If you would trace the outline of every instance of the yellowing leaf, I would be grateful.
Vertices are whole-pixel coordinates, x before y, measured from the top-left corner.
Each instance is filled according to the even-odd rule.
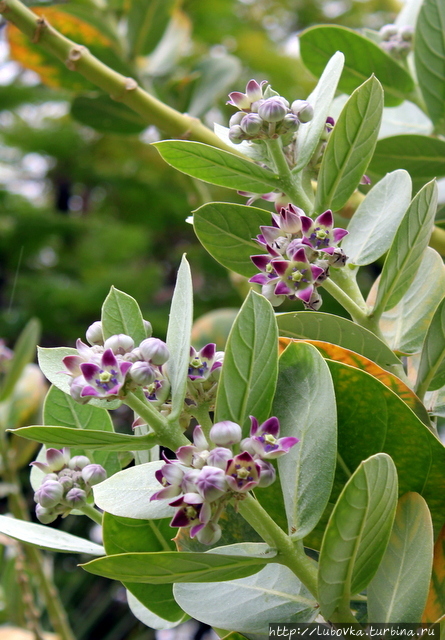
[[[390,373],[369,359],[351,350],[327,342],[315,340],[303,340],[316,347],[325,358],[337,361],[365,371],[378,379],[401,398],[428,427],[430,423],[427,412],[423,404],[413,391],[398,377]],[[288,338],[280,337],[280,352],[284,350],[290,341],[296,341],[298,340]]]

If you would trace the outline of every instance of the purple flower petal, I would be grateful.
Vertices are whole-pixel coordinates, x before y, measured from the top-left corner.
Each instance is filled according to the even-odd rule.
[[[250,436],[254,436],[257,433],[259,426],[258,420],[253,416],[249,416],[251,421],[251,423]]]
[[[214,358],[216,351],[216,344],[214,343],[209,343],[202,348],[200,352],[202,358],[204,358],[208,360],[212,360]]]
[[[264,434],[269,434],[276,438],[278,436],[280,428],[280,424],[277,417],[273,416],[268,419],[260,426],[259,433]]]
[[[86,397],[91,396],[95,397],[100,395],[99,394],[96,389],[91,386],[86,385],[82,390],[80,394],[81,397]]]
[[[280,281],[275,288],[274,293],[274,294],[278,296],[281,295],[290,295],[291,291],[288,287],[284,282]]]
[[[334,223],[332,211],[330,210],[327,210],[315,219],[315,224],[329,229],[331,229]]]
[[[90,381],[94,380],[98,375],[100,372],[100,367],[97,365],[93,363],[87,362],[89,363],[81,363],[80,368],[85,379],[85,380]]]
[[[296,293],[297,297],[303,301],[304,302],[309,303],[312,294],[314,290],[314,289],[313,285],[310,286],[302,290],[298,290]]]
[[[305,251],[303,247],[301,247],[297,249],[293,255],[293,261],[296,262],[308,263]]]
[[[318,279],[324,272],[325,270],[317,265],[311,265],[312,276],[314,281]]]
[[[250,281],[248,282],[260,284],[261,285],[265,285],[269,283],[270,279],[264,274],[257,274],[248,280]]]
[[[103,353],[101,362],[103,367],[117,367],[118,363],[114,354],[112,350],[108,349]]]
[[[275,259],[271,261],[271,264],[279,277],[284,277],[290,265],[289,261],[283,260]]]
[[[270,256],[269,256],[265,254],[260,254],[262,255],[256,255],[250,256],[250,258],[256,267],[262,271],[264,271],[270,262],[271,260]]]
[[[339,243],[349,232],[345,229],[339,228],[335,228],[332,230],[333,238],[335,243]]]
[[[64,365],[69,371],[75,375],[79,375],[80,369],[80,364],[84,362],[83,358],[81,356],[73,355],[68,355],[63,358],[62,361]]]
[[[302,229],[303,233],[310,233],[314,225],[314,221],[309,217],[305,216],[301,216]]]

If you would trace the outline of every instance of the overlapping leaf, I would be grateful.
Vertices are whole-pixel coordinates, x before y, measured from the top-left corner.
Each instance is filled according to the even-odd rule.
[[[125,334],[133,338],[136,347],[146,338],[146,334],[141,311],[136,301],[129,295],[111,286],[110,291],[103,304],[101,317],[103,334],[105,339],[117,334]]]
[[[445,385],[445,297],[438,306],[435,312],[427,331],[423,345],[416,384],[416,388],[422,397],[426,390],[435,390],[439,389]]]
[[[206,250],[219,262],[227,268],[247,277],[251,277],[258,271],[249,257],[262,251],[254,239],[260,232],[260,225],[270,225],[270,213],[262,209],[237,204],[216,202],[205,204],[194,212],[193,221],[196,234],[199,240]]]
[[[73,447],[98,451],[144,451],[153,446],[158,442],[153,439],[153,434],[149,434],[145,436],[135,436],[105,431],[70,428],[58,426],[30,426],[16,429],[11,431],[22,437],[39,442],[51,447]]]
[[[427,137],[423,135],[403,134],[382,139],[377,143],[373,157],[369,166],[369,172],[374,176],[380,177],[397,169],[404,169],[409,172],[413,179],[428,181],[436,177],[445,176],[445,141],[437,138]]]
[[[0,390],[0,402],[6,400],[14,390],[15,386],[23,372],[25,366],[34,359],[41,329],[40,322],[36,319],[31,319],[23,330],[14,346],[14,354],[6,373],[3,378]]]
[[[432,576],[425,609],[422,616],[422,622],[427,623],[434,623],[440,618],[445,615],[445,525],[441,530],[434,546],[434,551]]]
[[[355,90],[347,102],[330,136],[324,153],[319,175],[315,206],[316,212],[321,212],[329,208],[336,210],[341,209],[357,187],[364,173],[371,158],[376,144],[382,116],[383,104],[383,93],[381,85],[375,77],[372,77]]]
[[[347,605],[352,595],[361,591],[367,586],[377,570],[388,543],[397,504],[397,471],[389,455],[379,453],[361,463],[346,485],[333,510],[323,540],[319,559],[318,592],[322,616],[328,619],[340,605]]]

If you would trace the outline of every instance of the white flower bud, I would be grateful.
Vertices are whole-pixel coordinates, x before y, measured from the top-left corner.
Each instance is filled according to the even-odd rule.
[[[144,319],[143,322],[146,334],[147,339],[148,338],[152,336],[152,332],[153,332],[151,323],[148,321]]]
[[[104,350],[111,349],[115,355],[123,355],[126,353],[131,352],[134,347],[134,343],[133,339],[129,336],[124,334],[118,334],[112,336],[105,341],[104,346]]]
[[[86,332],[86,338],[90,345],[103,345],[104,341],[102,326],[102,324],[99,320],[90,325]]]
[[[76,456],[75,456],[69,460],[69,468],[73,470],[77,469],[80,470],[84,468],[85,466],[90,464],[91,462],[88,458],[88,457],[82,455]]]
[[[168,359],[170,354],[166,345],[162,340],[155,338],[149,338],[141,342],[139,348],[145,361],[157,365],[161,365],[165,363]]]
[[[35,511],[37,519],[43,524],[48,524],[53,522],[57,517],[57,512],[53,509],[43,507],[39,504],[37,504]]]
[[[90,464],[82,469],[82,477],[86,484],[87,484],[91,487],[103,481],[107,478],[107,474],[105,469],[101,465],[97,464]]]
[[[216,423],[213,425],[210,431],[210,439],[218,446],[224,447],[230,445],[235,444],[240,442],[242,437],[242,432],[241,427],[237,424],[229,420]]]
[[[43,483],[38,490],[35,495],[38,499],[40,505],[45,508],[50,509],[58,505],[63,496],[64,490],[61,484],[58,481],[50,480]]]
[[[130,375],[133,381],[137,384],[142,386],[146,386],[151,384],[155,381],[156,377],[156,372],[154,368],[147,362],[143,361],[138,361],[133,364],[130,370]]]

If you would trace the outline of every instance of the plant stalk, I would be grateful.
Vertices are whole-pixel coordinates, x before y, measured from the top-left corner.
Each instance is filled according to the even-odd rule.
[[[209,403],[203,403],[196,406],[190,406],[189,410],[191,415],[197,420],[203,431],[206,437],[209,438],[210,429],[212,428],[213,424],[209,414]]]
[[[148,425],[152,428],[159,440],[160,444],[174,451],[181,446],[186,445],[190,443],[186,436],[166,420],[166,418],[150,405],[136,397],[131,391],[125,398],[124,402],[128,406],[139,416],[146,421]]]
[[[285,193],[292,201],[296,205],[300,207],[307,212],[312,212],[312,204],[301,185],[299,175],[292,175],[289,165],[283,151],[281,140],[280,138],[273,138],[265,141],[275,165],[276,170],[280,177],[280,183],[282,188]]]
[[[307,588],[317,600],[317,573],[316,564],[306,555],[302,544],[295,545],[291,539],[275,522],[257,500],[252,495],[248,494],[244,498],[239,504],[239,511],[245,519],[257,532],[262,537],[265,542],[278,551],[277,561],[286,566],[292,571]]]
[[[102,524],[103,517],[101,512],[94,508],[92,505],[86,504],[85,506],[80,509],[79,509],[84,515],[88,517],[97,524],[101,526]]]

